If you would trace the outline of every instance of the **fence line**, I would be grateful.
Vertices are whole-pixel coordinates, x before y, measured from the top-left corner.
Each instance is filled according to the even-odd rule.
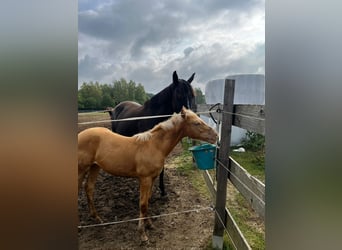
[[[108,120],[102,120],[86,122],[81,122],[77,124],[81,125],[97,123],[112,122],[130,121],[137,120],[150,119],[161,118],[170,117],[173,115],[157,115],[155,116],[149,116],[133,117],[120,119]],[[195,114],[206,114],[212,112],[217,112],[215,111],[209,111],[207,112],[198,112]]]
[[[209,210],[213,211],[213,207],[211,206],[207,206],[209,207],[203,207],[187,210],[182,211],[178,212],[174,212],[165,214],[155,215],[141,218],[137,218],[119,221],[103,223],[95,224],[88,225],[78,226],[79,229],[85,228],[96,227],[112,225],[125,223],[142,220],[145,219],[151,219],[168,216],[175,215],[183,214],[187,213],[196,212],[198,213],[200,211]]]
[[[264,205],[265,205],[265,203],[262,198],[261,198],[256,194],[242,181],[230,170],[222,163],[217,159],[216,160],[217,162],[231,174],[251,193],[254,194],[255,197]]]
[[[242,114],[229,112],[225,111],[222,111],[220,112],[224,113],[232,115],[239,116],[247,118],[252,119],[263,121],[266,121],[264,120],[266,119],[252,116],[250,116]]]
[[[149,116],[133,117],[120,119],[106,120],[102,120],[86,122],[81,122],[77,124],[79,125],[94,124],[99,123],[114,122],[129,121],[138,120],[149,119],[164,118],[173,116],[171,115],[157,115],[155,116]],[[234,113],[223,111],[219,109],[213,111],[207,110],[209,111],[194,112],[198,115],[205,114],[222,113],[226,113],[231,115],[240,116],[246,118],[258,120],[263,121],[265,121],[265,119],[257,117],[245,115],[244,114]],[[93,112],[87,112],[89,113],[102,112],[100,111],[95,111]],[[80,113],[82,115],[86,113]]]
[[[80,109],[81,112],[78,112],[78,114],[85,115],[93,113],[104,113],[108,111],[111,111],[109,110],[100,110],[88,111],[82,112],[82,109],[81,111]]]
[[[234,241],[227,228],[225,223],[224,223],[219,215],[215,209],[215,213],[217,214],[219,220],[223,227],[230,239],[235,249],[238,249],[234,242]]]
[[[213,119],[222,120],[222,116],[228,114],[233,116],[233,121],[232,125],[251,131],[261,134],[265,135],[265,106],[256,104],[233,104],[233,110],[223,110],[224,105],[220,104],[197,104],[197,111],[203,111],[217,107],[216,110],[218,112],[207,115]]]
[[[101,120],[97,121],[85,122],[77,123],[80,125],[96,123],[106,122],[110,122],[115,121],[115,122],[126,121],[139,120],[146,119],[150,119],[161,118],[170,117],[173,115],[159,115],[155,116],[147,116],[135,117],[119,119],[111,120]]]

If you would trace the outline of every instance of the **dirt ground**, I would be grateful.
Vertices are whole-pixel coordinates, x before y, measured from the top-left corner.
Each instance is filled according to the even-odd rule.
[[[165,215],[164,216],[152,219],[155,229],[147,231],[149,239],[148,243],[141,244],[139,234],[137,229],[138,221],[125,222],[117,224],[99,227],[81,228],[78,229],[79,249],[188,249],[206,249],[210,241],[212,233],[214,216],[214,212],[209,209],[211,202],[196,191],[189,182],[186,176],[183,176],[172,166],[168,162],[171,158],[180,153],[181,148],[179,144],[166,161],[164,180],[167,193],[167,198],[161,197],[158,187],[159,181],[157,177],[153,190],[148,212],[150,216],[159,215]],[[132,178],[115,177],[101,171],[96,184],[95,199],[95,206],[99,214],[105,222],[123,221],[138,218],[139,214],[139,185],[137,180]],[[83,190],[79,196],[78,207],[80,225],[86,225],[95,224],[98,222],[90,217],[85,194]],[[207,209],[184,213],[181,212],[200,208],[209,208]],[[179,212],[179,214],[166,215],[175,212]]]

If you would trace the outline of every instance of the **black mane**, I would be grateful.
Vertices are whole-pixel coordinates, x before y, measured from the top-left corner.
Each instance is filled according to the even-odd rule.
[[[155,95],[151,97],[151,99],[145,102],[144,107],[145,105],[159,114],[161,114],[158,110],[163,110],[163,114],[169,114],[173,113],[172,110],[172,84],[169,85],[169,86],[165,88],[161,91]]]

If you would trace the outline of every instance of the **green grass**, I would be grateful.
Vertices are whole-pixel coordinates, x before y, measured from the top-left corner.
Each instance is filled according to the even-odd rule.
[[[247,150],[243,153],[239,152],[234,152],[231,150],[230,156],[236,161],[252,175],[264,183],[265,183],[265,167],[263,158],[260,154],[262,153]]]
[[[253,213],[247,202],[241,194],[237,193],[234,198],[234,202],[227,202],[227,206],[237,224],[252,248],[253,249],[265,249],[265,242],[264,225],[260,219]],[[191,153],[188,149],[191,145],[184,139],[182,143],[184,149],[182,154],[174,158],[172,162],[177,162],[177,170],[182,175],[186,176],[192,184],[195,189],[206,198],[211,198],[202,175],[201,171],[194,167]],[[264,182],[265,178],[263,162],[260,159],[260,153],[251,151],[248,151],[244,153],[231,152],[232,157],[251,174],[260,180]],[[235,249],[226,233],[224,236],[224,245],[223,249],[227,250],[231,249]],[[207,245],[206,250],[213,250],[211,239]],[[216,171],[210,170],[211,174],[214,176]]]
[[[227,207],[232,215],[235,221],[245,237],[252,248],[253,249],[265,249],[265,240],[264,227],[262,221],[253,214],[249,205],[244,198],[239,192],[235,197],[236,204],[231,204],[227,203]],[[259,224],[259,227],[255,226],[255,224]],[[252,224],[246,222],[253,222]]]

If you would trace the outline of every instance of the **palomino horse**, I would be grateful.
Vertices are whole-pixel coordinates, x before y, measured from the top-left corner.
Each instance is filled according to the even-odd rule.
[[[85,189],[87,196],[89,209],[91,215],[101,222],[102,220],[97,213],[94,206],[93,197],[96,179],[100,168],[109,173],[116,176],[135,177],[139,179],[140,187],[140,218],[147,217],[148,203],[151,196],[151,192],[154,181],[163,169],[165,159],[182,138],[187,136],[191,138],[205,141],[211,143],[215,143],[217,139],[217,133],[197,116],[194,112],[183,107],[180,114],[175,114],[169,119],[157,125],[151,130],[138,134],[132,137],[128,137],[117,134],[105,128],[101,127],[90,128],[83,131],[78,134],[78,186],[80,191],[84,177],[87,173],[88,176],[85,182]],[[143,242],[148,240],[145,230],[145,220],[147,227],[152,227],[151,219],[139,219],[138,228]]]
[[[194,97],[194,93],[191,84],[194,78],[195,73],[187,80],[179,79],[175,70],[173,73],[173,82],[142,105],[135,102],[125,101],[120,103],[112,110],[107,110],[112,120],[134,117],[164,115],[171,115],[174,113],[179,113],[182,107],[190,108]],[[138,120],[115,122],[117,121],[112,121],[112,131],[125,136],[132,136],[138,133],[146,131],[152,128],[157,124],[167,119],[167,117],[162,118],[144,119]],[[161,171],[160,178],[160,182],[159,186],[162,196],[166,195],[163,178],[164,176],[164,170]]]

